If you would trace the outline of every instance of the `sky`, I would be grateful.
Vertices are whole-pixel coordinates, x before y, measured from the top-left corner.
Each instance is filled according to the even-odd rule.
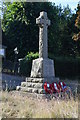
[[[71,8],[72,12],[76,13],[75,8],[77,8],[77,5],[80,0],[47,0],[47,1],[54,2],[55,3],[55,5],[58,5],[61,4],[63,8],[63,6],[67,6],[67,3],[69,6]],[[1,2],[2,0],[0,0],[0,7],[1,7],[1,4],[2,2]],[[31,1],[35,2],[36,0],[30,0]],[[5,0],[5,1],[9,1],[9,0]],[[1,10],[0,10],[0,14],[1,14]],[[17,0],[15,0],[16,2]],[[39,2],[40,0],[38,0]],[[45,0],[42,0],[45,1]],[[14,1],[14,0],[13,0]],[[18,0],[19,1],[19,0]],[[23,0],[24,1],[24,0]],[[29,0],[28,0],[29,1]]]
[[[73,9],[77,8],[77,3],[78,5],[79,0],[48,0],[48,1],[56,3],[54,4],[57,5],[61,4],[63,6],[61,7],[66,6],[68,5],[66,4],[68,4],[72,11],[75,12],[75,10]]]

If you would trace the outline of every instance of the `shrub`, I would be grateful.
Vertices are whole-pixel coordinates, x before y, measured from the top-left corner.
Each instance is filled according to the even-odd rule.
[[[70,79],[74,78],[72,79],[79,78],[80,80],[80,58],[65,57],[63,56],[64,57],[60,56],[62,57],[59,56],[57,57],[49,55],[50,58],[54,60],[55,74],[56,77],[65,78],[72,78]],[[31,69],[32,65],[32,60],[35,59],[36,59],[40,56],[38,55],[40,54],[31,52],[27,54],[23,60],[21,60],[20,65],[20,75],[27,76],[27,77],[30,76]]]
[[[76,78],[80,78],[80,59],[76,58],[78,59],[72,58],[59,57],[55,57],[53,58],[54,60],[55,70],[56,76],[66,78],[71,78],[75,79]]]
[[[29,53],[24,57],[26,58],[23,58],[20,62],[20,73],[18,74],[29,77],[30,75],[32,64],[32,60],[35,59],[36,59],[40,56],[38,55],[40,54],[31,52]]]

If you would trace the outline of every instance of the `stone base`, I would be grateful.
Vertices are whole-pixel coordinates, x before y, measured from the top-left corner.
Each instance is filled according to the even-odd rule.
[[[46,58],[48,59],[39,58],[34,60],[33,60],[31,73],[31,77],[36,78],[41,78],[50,77],[54,77],[55,76],[54,69],[54,61],[50,59]]]
[[[50,84],[54,82],[59,82],[59,78],[55,77],[49,77],[41,78],[37,78],[27,77],[26,80],[27,84],[28,82],[35,83],[43,83],[44,84],[46,82],[50,83]]]
[[[19,87],[19,86],[16,88],[23,91],[32,93],[45,94],[44,85],[45,82],[51,83],[55,82],[59,82],[59,78],[51,77],[47,78],[26,78],[26,82],[22,82],[20,88]]]

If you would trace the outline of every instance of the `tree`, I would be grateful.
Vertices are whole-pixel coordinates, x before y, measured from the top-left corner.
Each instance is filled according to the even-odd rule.
[[[39,45],[38,44],[39,42],[38,37],[39,32],[38,28],[39,29],[37,25],[36,24],[36,18],[40,15],[38,14],[42,11],[46,11],[48,14],[48,16],[51,21],[52,26],[51,27],[50,31],[51,31],[53,26],[55,29],[53,30],[56,30],[55,25],[57,26],[58,18],[57,16],[58,8],[53,4],[49,2],[41,3],[42,2],[38,3],[31,3],[23,2],[25,3],[20,2],[22,3],[13,2],[13,3],[6,4],[6,8],[4,12],[2,23],[2,25],[3,31],[4,31],[7,38],[8,44],[7,42],[7,47],[8,51],[7,56],[9,59],[13,59],[14,55],[13,57],[13,50],[17,45],[19,52],[19,57],[24,57],[27,53],[31,51],[33,52],[37,52],[38,50]],[[54,13],[55,15],[53,18]]]
[[[39,45],[39,37],[38,39],[39,33],[39,28],[36,24],[36,18],[39,17],[39,13],[42,11],[46,11],[48,15],[48,17],[51,21],[51,26],[47,29],[49,29],[48,34],[48,43],[49,53],[52,53],[54,56],[59,55],[57,56],[61,55],[70,56],[71,54],[74,55],[74,52],[71,52],[75,49],[74,45],[75,46],[74,42],[72,42],[72,36],[74,26],[71,30],[71,28],[73,20],[73,16],[69,7],[70,6],[65,7],[62,9],[61,5],[59,6],[55,6],[55,4],[50,2],[40,3],[42,2],[35,2],[37,3],[32,2],[28,3],[29,2],[14,2],[12,3],[5,3],[5,7],[3,13],[2,28],[5,35],[6,40],[3,40],[3,44],[7,46],[7,58],[13,60],[14,56],[14,48],[17,47],[19,52],[19,53],[18,57],[20,58],[25,56],[28,52],[38,52]]]
[[[75,33],[72,38],[76,41],[79,40],[80,40],[80,31],[79,33],[80,29],[80,4],[78,4],[77,9],[77,14],[76,12],[77,16],[77,17],[75,21],[75,26],[77,27],[78,31],[77,35],[76,33]]]

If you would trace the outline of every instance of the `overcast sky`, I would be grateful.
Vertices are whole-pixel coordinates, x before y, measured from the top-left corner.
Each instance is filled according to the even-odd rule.
[[[67,6],[68,3],[69,6],[72,10],[73,12],[76,7],[77,9],[77,5],[80,0],[48,0],[48,1],[56,3],[54,4],[57,5],[61,4],[63,6]]]

